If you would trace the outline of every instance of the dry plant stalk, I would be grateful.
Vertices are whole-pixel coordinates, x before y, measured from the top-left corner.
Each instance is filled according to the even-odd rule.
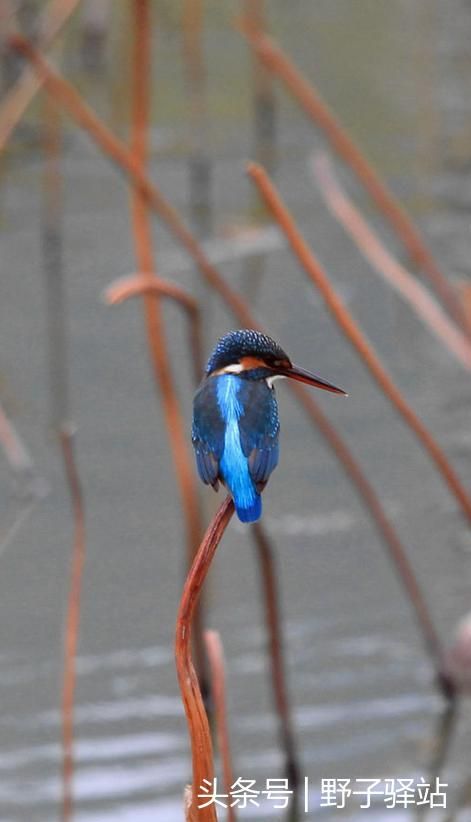
[[[260,567],[260,573],[264,596],[265,620],[268,627],[268,637],[271,665],[271,677],[273,685],[273,694],[280,725],[281,747],[285,756],[285,773],[290,786],[293,790],[295,795],[300,783],[301,778],[292,723],[283,656],[282,627],[282,620],[278,603],[279,599],[274,551],[261,522],[256,522],[251,529],[256,548]]]
[[[43,84],[43,80],[32,71],[26,67],[15,84],[6,94],[0,107],[0,154],[5,147],[13,131],[21,119],[30,103]],[[50,48],[56,38],[79,4],[80,0],[51,0],[40,20],[39,25],[40,38],[37,46],[44,50]]]
[[[190,734],[192,754],[192,803],[196,805],[196,796],[205,779],[213,782],[214,770],[211,737],[208,721],[191,654],[191,641],[193,620],[200,593],[215,553],[234,511],[233,499],[228,495],[220,506],[208,528],[196,555],[186,581],[180,603],[176,627],[175,654],[178,679]],[[198,809],[196,816],[197,822],[216,822],[217,818],[214,803],[205,808]]]
[[[328,208],[340,223],[372,266],[400,295],[411,307],[431,332],[440,340],[465,368],[471,371],[471,342],[449,318],[440,305],[430,294],[390,253],[342,188],[334,172],[333,166],[326,154],[319,153],[311,158],[311,167]]]
[[[387,372],[376,352],[331,284],[327,275],[309,247],[283,202],[275,187],[261,167],[251,162],[248,166],[248,172],[286,236],[295,255],[311,281],[322,295],[327,307],[347,339],[359,353],[362,360],[383,392],[390,400],[429,455],[467,517],[471,520],[471,499],[441,448],[421,420],[411,408]]]
[[[422,634],[425,646],[434,664],[439,687],[444,688],[441,679],[445,663],[443,648],[424,597],[408,558],[406,550],[399,538],[395,529],[389,519],[373,486],[348,447],[308,392],[304,390],[300,391],[296,384],[295,389],[299,400],[311,418],[317,425],[343,465],[346,472],[356,487],[387,547],[389,555],[415,612],[417,622]]]
[[[265,34],[256,30],[243,20],[239,26],[242,32],[259,57],[271,72],[279,77],[297,100],[310,118],[323,130],[332,147],[353,171],[359,181],[371,196],[378,208],[395,231],[414,263],[423,271],[450,314],[462,328],[467,335],[471,335],[471,326],[453,288],[438,266],[432,255],[425,245],[417,230],[399,203],[383,182],[313,86],[303,76],[275,42]]]
[[[299,783],[299,770],[289,707],[289,703],[285,679],[281,633],[281,621],[278,605],[278,597],[273,550],[267,535],[260,524],[256,524],[252,531],[259,559],[266,612],[266,622],[268,630],[274,700],[279,716],[282,745],[286,760],[285,770],[290,784],[295,790]],[[116,281],[106,292],[106,298],[109,303],[116,303],[135,295],[139,295],[146,290],[174,298],[186,303],[189,311],[197,311],[197,306],[192,297],[178,287],[161,280],[152,282],[140,275]],[[217,712],[218,695],[214,692],[213,696],[216,706],[216,723],[218,723]],[[206,631],[206,646],[208,641]],[[212,680],[215,676],[213,671]]]
[[[189,323],[189,330],[188,347],[191,352],[193,363],[194,381],[197,386],[203,373],[203,352],[201,328],[201,316],[198,302],[186,291],[176,284],[155,275],[152,279],[140,274],[136,274],[129,277],[123,277],[113,282],[105,291],[104,298],[108,305],[120,304],[130,298],[140,296],[147,293],[170,299],[178,304],[186,313]]]
[[[97,116],[70,84],[48,62],[26,38],[18,35],[11,38],[11,44],[30,61],[43,80],[46,89],[56,103],[66,110],[79,126],[83,128],[108,157],[118,165],[130,178],[145,198],[150,208],[156,212],[178,242],[182,245],[198,267],[205,279],[218,293],[235,314],[243,315],[246,303],[220,276],[216,268],[211,263],[201,246],[183,222],[176,211],[151,181],[134,155],[127,148]]]
[[[69,418],[67,351],[67,329],[65,317],[64,279],[63,264],[61,218],[62,206],[62,178],[60,166],[61,136],[60,112],[52,105],[50,99],[46,98],[43,112],[45,168],[43,180],[43,259],[48,312],[49,360],[51,398],[53,425],[59,441],[72,508],[74,524],[74,535],[71,559],[69,588],[65,626],[62,690],[62,794],[61,817],[63,822],[67,822],[72,818],[73,808],[74,748],[74,714],[76,683],[76,660],[79,636],[81,596],[86,549],[85,519],[83,497],[74,451],[74,433]]]
[[[224,651],[219,633],[212,630],[206,630],[204,636],[210,669],[211,681],[211,687],[215,708],[215,719],[218,747],[222,765],[224,791],[229,795],[234,783],[234,777],[231,756],[229,733],[227,718],[226,695],[226,683],[224,663]],[[227,808],[227,822],[236,822],[235,808],[229,804]]]
[[[160,294],[143,291],[143,296],[146,330],[154,377],[162,398],[165,420],[177,477],[186,529],[187,553],[187,563],[189,567],[198,546],[202,531],[198,501],[198,494],[191,456],[186,442],[186,429],[177,396],[165,334]],[[134,34],[132,94],[132,129],[131,150],[140,168],[145,168],[147,161],[151,79],[151,25],[149,0],[133,0],[134,20]],[[152,243],[152,235],[147,202],[140,188],[136,186],[133,192],[131,205],[134,237],[138,268],[142,276],[150,283],[155,279],[155,264]],[[205,665],[202,641],[202,626],[195,634],[198,658],[198,668],[202,676]],[[197,620],[201,621],[200,613]]]
[[[14,45],[28,58],[44,80],[47,91],[91,137],[107,156],[114,160],[146,196],[149,206],[154,210],[197,265],[202,275],[241,325],[250,328],[264,330],[253,315],[247,302],[235,292],[210,262],[203,249],[181,220],[179,216],[149,179],[122,142],[116,139],[112,133],[83,101],[70,84],[65,81],[31,45],[25,38],[17,37]],[[347,445],[306,388],[299,384],[289,382],[288,388],[301,404],[310,420],[321,432],[336,455],[357,490],[393,558],[400,549],[405,560],[406,553],[373,487]],[[431,620],[427,616],[427,611],[422,597],[418,601],[411,590],[409,594],[424,634],[425,642],[429,648],[440,648]],[[435,657],[441,661],[441,653],[439,649]]]

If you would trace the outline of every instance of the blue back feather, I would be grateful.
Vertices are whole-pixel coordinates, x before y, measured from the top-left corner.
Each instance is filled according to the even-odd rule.
[[[232,375],[225,375],[217,378],[217,397],[220,410],[225,423],[224,447],[220,464],[220,472],[226,484],[232,493],[239,518],[243,521],[251,521],[250,512],[260,515],[261,505],[257,503],[258,492],[255,487],[249,471],[248,460],[242,449],[239,425],[239,421],[244,412],[243,407],[239,401],[238,396],[242,380]]]
[[[274,390],[269,388],[265,379],[248,380],[233,374],[224,374],[205,379],[195,396],[192,436],[199,474],[204,483],[217,487],[218,479],[223,481],[233,496],[239,519],[244,522],[256,521],[261,515],[261,500],[260,493],[278,462],[278,445],[279,427],[277,403]]]

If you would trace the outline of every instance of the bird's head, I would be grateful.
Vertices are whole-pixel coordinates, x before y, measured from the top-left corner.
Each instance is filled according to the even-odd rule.
[[[207,364],[206,371],[206,377],[218,376],[225,374],[233,374],[248,379],[267,379],[269,383],[275,379],[284,377],[296,380],[324,390],[339,394],[347,394],[342,389],[305,370],[293,365],[285,351],[270,337],[255,330],[249,329],[240,329],[229,333],[220,338]]]

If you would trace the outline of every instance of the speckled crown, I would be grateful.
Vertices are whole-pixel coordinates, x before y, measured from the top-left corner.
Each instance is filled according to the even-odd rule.
[[[283,349],[270,337],[260,332],[250,329],[239,329],[228,333],[220,338],[206,366],[206,375],[239,361],[241,357],[252,356],[257,356],[263,359],[289,361],[289,358]]]

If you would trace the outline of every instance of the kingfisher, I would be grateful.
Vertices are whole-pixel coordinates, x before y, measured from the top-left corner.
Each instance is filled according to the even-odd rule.
[[[207,363],[204,377],[194,397],[192,435],[198,472],[202,481],[217,491],[220,481],[232,495],[238,517],[244,523],[255,522],[260,518],[262,511],[261,493],[278,462],[280,425],[274,383],[275,379],[288,378],[337,394],[347,395],[342,389],[293,364],[283,349],[269,336],[253,329],[239,329],[228,333],[219,340]]]

